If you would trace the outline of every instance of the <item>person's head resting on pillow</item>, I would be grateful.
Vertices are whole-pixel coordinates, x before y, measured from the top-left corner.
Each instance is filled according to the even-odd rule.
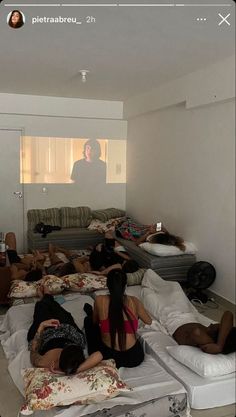
[[[69,344],[63,348],[59,358],[58,363],[54,362],[53,367],[54,371],[58,370],[62,372],[66,375],[72,375],[76,373],[80,365],[85,361],[85,357],[83,351],[83,349],[79,346],[75,344]]]
[[[150,243],[156,243],[164,245],[174,246],[178,247],[181,251],[185,251],[186,248],[184,244],[184,240],[181,237],[173,235],[167,232],[156,232],[156,233],[149,235],[146,240]]]
[[[41,269],[39,268],[35,268],[37,269],[33,269],[27,273],[26,274],[24,280],[30,282],[34,282],[38,281],[42,278],[43,274]]]

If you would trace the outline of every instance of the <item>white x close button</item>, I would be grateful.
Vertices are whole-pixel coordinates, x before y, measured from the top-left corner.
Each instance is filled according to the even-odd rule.
[[[218,15],[221,19],[221,20],[218,24],[218,26],[222,25],[224,23],[228,25],[229,27],[230,25],[230,21],[229,23],[227,19],[230,17],[230,12],[227,16],[223,17],[225,16],[222,16],[219,12]]]

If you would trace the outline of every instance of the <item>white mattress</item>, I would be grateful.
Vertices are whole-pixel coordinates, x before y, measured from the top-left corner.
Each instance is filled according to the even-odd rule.
[[[11,335],[15,332],[19,330],[24,329],[28,330],[32,322],[35,303],[29,304],[24,304],[11,307],[7,312],[5,316],[1,317],[0,327],[0,331],[4,334],[0,336],[0,340],[5,340]],[[84,304],[87,303],[93,305],[94,301],[91,297],[87,295],[82,295],[77,293],[73,293],[64,296],[65,300],[63,307],[64,308],[71,313],[77,325],[82,329],[83,325],[84,319],[86,315],[83,309]]]
[[[133,368],[120,368],[119,372],[121,377],[133,390],[127,393],[121,393],[119,396],[97,404],[92,404],[88,406],[74,406],[64,409],[58,408],[47,414],[41,414],[46,417],[53,416],[58,414],[62,417],[75,417],[97,412],[102,409],[111,408],[125,404],[131,408],[143,403],[155,401],[167,396],[167,403],[176,396],[176,398],[180,395],[179,400],[184,402],[184,409],[181,415],[188,416],[188,406],[186,406],[186,400],[187,394],[185,389],[181,383],[171,375],[150,355],[146,353],[144,362],[139,367]],[[23,393],[23,383],[21,375],[21,369],[25,367],[30,367],[30,354],[27,348],[27,343],[26,338],[27,334],[27,330],[32,320],[34,308],[34,304],[16,306],[9,309],[0,327],[0,331],[5,332],[2,336],[2,345],[6,355],[9,360],[9,372],[17,388]],[[64,308],[71,312],[80,327],[84,317],[83,306],[85,302],[93,303],[91,297],[76,294],[72,296],[73,300],[68,301],[63,304]],[[37,413],[35,416],[42,415]]]
[[[169,355],[166,349],[166,346],[174,345],[177,343],[168,335],[159,330],[148,330],[144,328],[139,331],[146,344],[146,350],[157,359],[165,368],[168,372],[175,376],[178,380],[182,382],[188,393],[190,405],[192,409],[203,409],[223,406],[235,403],[235,384],[236,374],[234,373],[210,379],[201,377],[185,366],[181,364]]]
[[[157,399],[175,397],[185,401],[187,399],[182,396],[187,393],[186,392],[183,386],[163,369],[150,355],[146,355],[143,363],[138,368],[120,368],[120,376],[133,390],[129,392],[122,393],[118,396],[102,402],[98,404],[94,404],[83,406],[73,405],[68,408],[59,408],[53,409],[48,412],[35,412],[34,417],[53,417],[58,415],[58,417],[76,417],[89,415],[100,416],[99,410],[103,410],[100,414],[105,417],[113,416],[113,411],[121,406],[127,408],[126,417],[136,416],[136,413],[129,410],[134,410],[142,404],[153,402]],[[190,417],[188,405],[183,411],[183,415]],[[168,416],[182,416],[182,413],[169,413]],[[118,414],[114,411],[114,416],[119,415],[121,413]],[[140,417],[142,417],[146,414],[141,414]],[[160,417],[165,414],[160,414],[159,417]]]

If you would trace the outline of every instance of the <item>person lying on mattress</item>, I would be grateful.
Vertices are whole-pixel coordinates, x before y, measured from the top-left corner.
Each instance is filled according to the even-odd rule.
[[[32,254],[28,254],[21,257],[18,256],[16,244],[16,237],[14,232],[9,232],[5,234],[6,254],[10,265],[15,267],[18,271],[19,272],[21,271],[28,272],[32,270],[40,269],[46,258],[43,254],[39,253],[39,251],[33,251],[33,253]],[[20,279],[20,274],[19,277]]]
[[[179,345],[187,345],[200,348],[204,352],[214,354],[221,353],[225,354],[236,351],[236,327],[233,327],[233,314],[227,310],[223,315],[220,323],[212,324],[207,327],[202,324],[201,316],[186,296],[179,283],[162,279],[160,276],[150,269],[143,275],[141,295],[144,305],[158,321],[170,336],[172,336]]]
[[[203,351],[207,353],[214,354],[222,353],[224,354],[228,354],[236,351],[236,327],[233,327],[233,315],[229,310],[223,313],[220,323],[211,324],[207,327],[199,323],[187,323],[178,327],[175,331],[172,336],[179,345],[187,345],[199,347]]]
[[[55,246],[51,244],[49,244],[48,248],[48,252],[50,261],[50,265],[49,266],[45,268],[45,274],[50,275],[54,275],[60,277],[70,274],[73,274],[77,272],[85,272],[84,270],[80,268],[80,264],[82,267],[84,260],[84,258],[78,258],[78,255],[75,255],[73,252],[60,247]],[[57,255],[58,251],[64,254],[68,260],[69,261],[64,261]],[[79,262],[79,259],[81,259],[81,262]]]
[[[2,277],[7,281],[8,285],[8,291],[9,291],[12,280],[16,280],[37,281],[42,278],[41,266],[45,259],[45,257],[37,251],[31,255],[26,255],[22,257],[19,257],[17,252],[16,245],[16,238],[14,232],[8,232],[5,236],[6,251],[7,265],[9,266],[0,267],[0,272]]]
[[[106,232],[105,237],[104,243],[100,243],[95,246],[92,251],[89,257],[89,262],[93,273],[94,272],[99,271],[100,274],[107,275],[112,269],[123,268],[127,263],[129,269],[131,264],[133,263],[132,271],[125,271],[128,272],[133,272],[137,271],[139,267],[137,263],[134,269],[134,262],[125,250],[125,249],[120,243],[116,241],[111,232]]]
[[[109,295],[101,295],[96,297],[93,310],[90,305],[86,303],[83,310],[87,313],[87,317],[85,317],[84,324],[88,347],[89,355],[96,351],[100,351],[104,359],[110,358],[114,359],[118,368],[122,366],[129,367],[136,367],[143,361],[144,357],[143,349],[137,337],[138,319],[140,318],[145,324],[152,324],[152,319],[145,309],[142,303],[134,296],[126,296],[125,291],[127,282],[127,278],[125,272],[119,269],[114,269],[108,273],[107,280],[107,286],[109,290]]]
[[[47,269],[47,274],[61,276],[78,272],[80,273],[91,272],[99,274],[107,275],[110,270],[117,268],[121,268],[125,263],[131,259],[129,255],[123,251],[115,250],[120,248],[120,244],[114,239],[111,233],[107,232],[105,235],[105,241],[96,245],[93,249],[89,257],[80,257],[71,251],[61,247],[57,247],[50,244],[49,247],[49,254],[51,265]],[[64,254],[68,260],[68,262],[64,262],[58,257],[57,252],[60,252]],[[139,268],[137,263],[136,268],[134,272]]]
[[[133,241],[137,245],[138,245],[144,242],[155,243],[166,245],[176,246],[177,247],[184,252],[185,250],[184,240],[180,237],[169,233],[165,227],[161,224],[161,230],[156,231],[156,225],[152,224],[153,225],[142,225],[135,222],[130,218],[128,217],[121,223],[116,227],[116,233],[117,237],[121,237],[121,238]]]
[[[54,300],[53,296],[48,293],[46,287],[42,287],[40,291],[42,296],[41,300],[36,303],[34,311],[33,322],[28,332],[27,339],[29,343],[31,364],[36,367],[48,368],[52,371],[57,372],[62,372],[68,375],[74,374],[79,371],[84,371],[91,368],[96,365],[102,360],[102,356],[100,352],[95,352],[86,359],[83,352],[85,345],[85,337],[83,333],[76,324],[71,314],[68,312]]]

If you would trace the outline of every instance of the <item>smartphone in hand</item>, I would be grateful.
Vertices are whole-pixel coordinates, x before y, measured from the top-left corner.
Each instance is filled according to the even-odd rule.
[[[157,222],[156,225],[156,230],[157,232],[161,231],[162,227],[162,222]]]

